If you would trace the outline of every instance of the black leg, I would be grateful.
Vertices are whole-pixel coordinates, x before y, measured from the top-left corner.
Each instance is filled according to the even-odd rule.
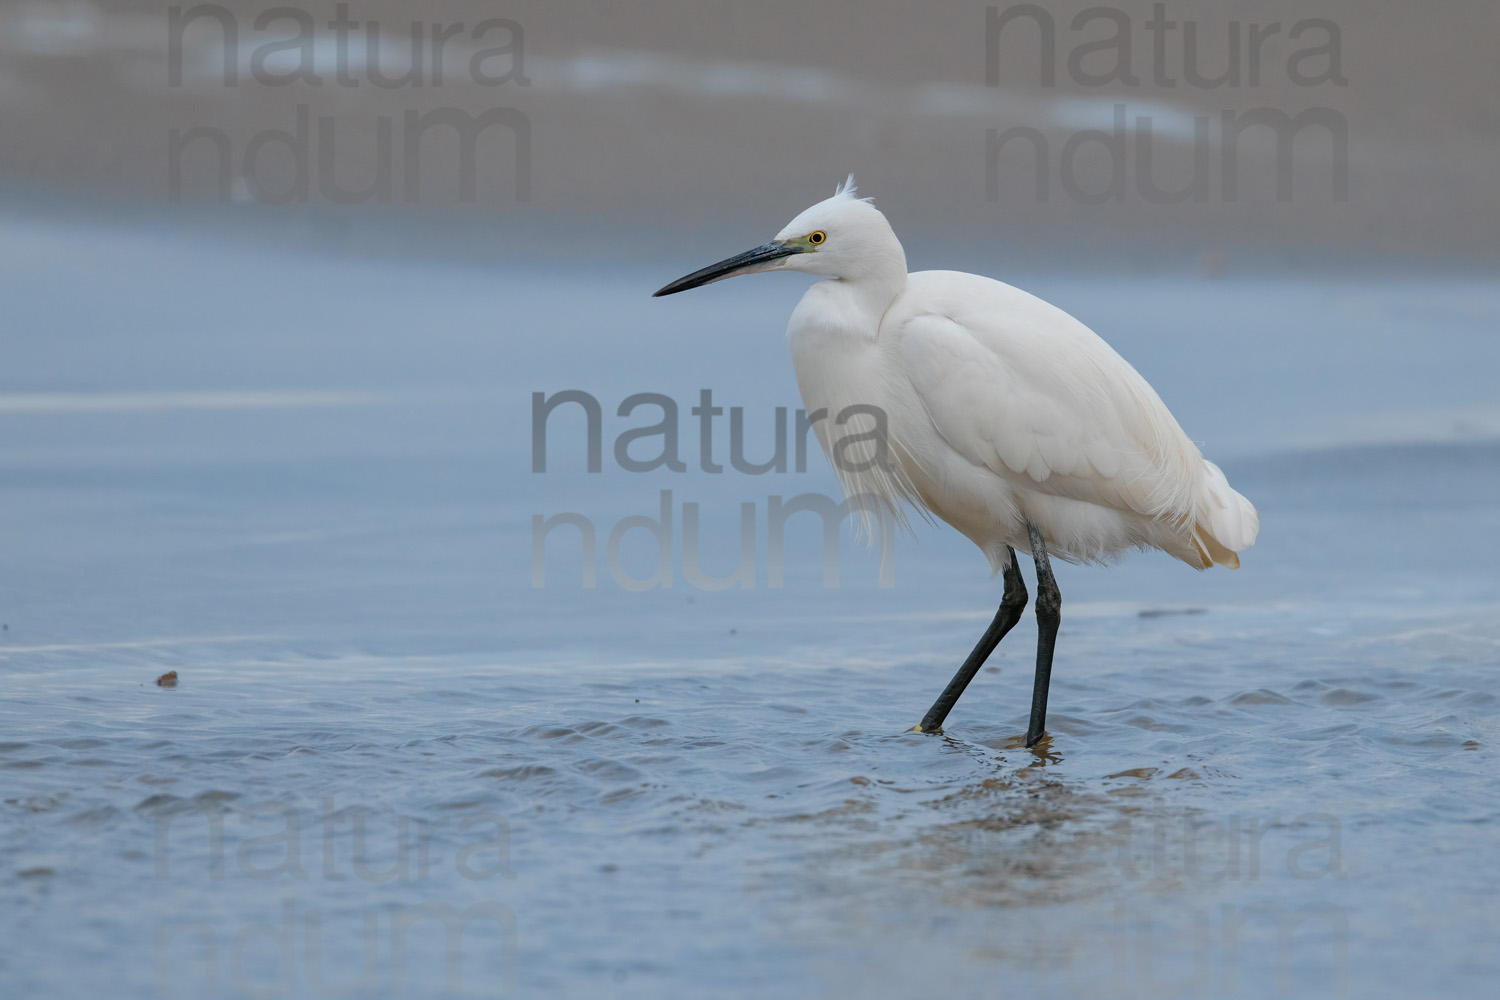
[[[1046,711],[1055,640],[1060,624],[1061,597],[1052,572],[1043,537],[1035,526],[1028,521],[1028,531],[1037,573],[1038,591],[1035,609],[1038,625],[1038,639],[1036,669],[1030,718],[1026,740],[1026,747],[1034,746],[1044,735]]]
[[[1003,637],[1019,620],[1027,603],[1028,595],[1013,548],[1007,548],[1011,563],[1004,571],[1004,589],[1001,603],[993,620],[959,670],[916,728],[920,732],[940,732],[943,722],[965,689]]]

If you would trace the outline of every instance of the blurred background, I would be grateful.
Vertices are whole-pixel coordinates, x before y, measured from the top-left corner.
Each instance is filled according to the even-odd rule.
[[[469,992],[564,996],[961,996],[1470,995],[1494,980],[1496,665],[1500,660],[1500,286],[1500,6],[1476,0],[1085,4],[465,0],[327,2],[0,1],[0,818],[0,991],[7,996],[327,995],[314,969],[367,995],[449,995],[442,936],[413,937],[406,988],[359,943],[396,905],[496,903],[515,917],[463,955]],[[776,409],[801,406],[781,332],[807,278],[761,275],[653,301],[665,282],[768,239],[852,172],[904,240],[910,266],[988,273],[1079,316],[1137,367],[1263,518],[1241,571],[1196,574],[1158,554],[1057,572],[1065,603],[1045,752],[1022,749],[1034,626],[1024,619],[935,739],[905,735],[990,618],[1000,590],[972,545],[941,525],[896,538],[892,576],[846,526],[832,557],[810,515],[788,523],[784,578],[773,576],[767,515],[775,499],[839,491],[823,457],[762,474],[706,471],[700,446],[727,464],[731,414],[700,439],[699,393],[743,412],[742,457],[761,464],[776,452]],[[393,872],[409,821],[432,824],[436,861],[417,878],[269,875],[276,843],[214,877],[212,817],[229,817],[231,853],[267,828],[249,813],[269,799],[300,817],[304,859],[361,857],[367,842],[321,820],[368,813],[384,826],[368,860]],[[619,411],[638,392],[674,399],[683,471],[622,469],[619,436],[657,421],[656,407]],[[453,865],[463,821],[503,816],[513,879],[477,880]],[[547,422],[546,473],[536,472],[534,396],[568,389],[600,404],[602,470],[590,472],[584,410],[568,403]],[[1269,832],[1264,866],[1205,876],[1183,861],[1192,852],[1254,831]],[[690,503],[702,572],[734,584],[715,590],[688,573]],[[296,961],[259,929],[288,920]],[[326,944],[296,944],[318,914]]]
[[[1481,3],[1263,2],[1197,5],[1189,12],[1131,0],[1100,9],[1081,2],[1045,6],[854,4],[512,3],[305,2],[299,17],[257,21],[275,5],[12,0],[0,20],[4,129],[0,176],[11,210],[71,212],[104,218],[196,220],[222,230],[299,222],[333,239],[359,225],[452,226],[443,243],[487,253],[524,232],[529,251],[575,255],[716,227],[749,235],[769,228],[853,169],[904,233],[980,244],[1021,260],[1040,254],[1142,263],[1213,255],[1214,262],[1421,261],[1459,267],[1494,261],[1498,65],[1492,56],[1500,13]],[[451,129],[412,136],[404,116],[454,109],[473,117],[504,108],[514,116],[485,128],[466,160]],[[1268,126],[1226,132],[1224,114],[1251,120],[1265,109],[1287,116],[1314,113],[1278,137]],[[1047,146],[1039,183],[1035,140],[1014,140],[993,157],[988,137],[1016,127],[1036,129]],[[1064,145],[1084,131],[1114,132],[1116,106],[1123,106],[1123,143]],[[420,176],[409,189],[404,154],[418,145]],[[1278,155],[1289,158],[1289,189],[1277,190]],[[255,142],[270,131],[298,134],[298,141]],[[474,188],[461,190],[459,163],[473,168]],[[1151,190],[1190,192],[1180,205]],[[174,138],[214,129],[174,150]]]

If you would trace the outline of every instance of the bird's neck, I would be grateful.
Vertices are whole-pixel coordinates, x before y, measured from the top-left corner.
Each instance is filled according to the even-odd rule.
[[[868,260],[867,265],[857,277],[837,277],[833,282],[847,307],[855,308],[864,322],[860,326],[878,327],[880,320],[893,302],[907,288],[908,274],[904,253],[898,245],[888,251],[883,252]]]
[[[877,282],[865,277],[859,279],[833,278],[818,283],[809,288],[792,319],[791,329],[821,342],[866,343],[877,339],[881,320],[904,286],[904,281]]]
[[[857,278],[837,277],[818,282],[808,289],[790,320],[788,331],[795,353],[834,351],[839,353],[873,344],[878,340],[882,320],[892,304],[906,287],[906,273],[895,275],[866,273]]]

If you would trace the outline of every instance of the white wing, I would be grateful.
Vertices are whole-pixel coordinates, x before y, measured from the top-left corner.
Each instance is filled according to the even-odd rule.
[[[1202,456],[1146,381],[1096,334],[1060,309],[1008,285],[975,275],[940,271],[913,273],[907,296],[887,320],[897,330],[907,371],[937,431],[963,457],[1027,488],[1186,525],[1192,522],[1203,466]]]

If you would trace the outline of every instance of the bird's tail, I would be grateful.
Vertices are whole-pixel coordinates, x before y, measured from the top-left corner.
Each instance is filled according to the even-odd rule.
[[[1217,564],[1232,568],[1239,568],[1238,552],[1254,544],[1259,530],[1259,516],[1254,506],[1243,496],[1230,487],[1224,474],[1214,463],[1204,460],[1205,471],[1198,504],[1198,514],[1192,529],[1192,535],[1199,554],[1202,569]]]

